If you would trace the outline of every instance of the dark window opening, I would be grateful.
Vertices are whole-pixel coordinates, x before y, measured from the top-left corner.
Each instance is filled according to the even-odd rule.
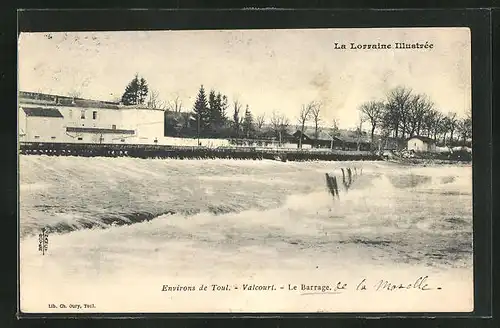
[[[41,137],[39,136],[34,136],[35,139],[39,139]]]
[[[93,118],[94,120],[97,119],[97,111],[93,111]]]
[[[125,139],[121,139],[121,142],[125,142]]]
[[[116,125],[112,125],[112,129],[115,130],[116,130]]]
[[[79,139],[80,141],[84,139],[82,137],[78,137],[78,141]]]
[[[85,112],[83,109],[81,112],[81,119],[85,119]]]
[[[51,139],[56,139],[56,137],[54,136],[52,136]]]

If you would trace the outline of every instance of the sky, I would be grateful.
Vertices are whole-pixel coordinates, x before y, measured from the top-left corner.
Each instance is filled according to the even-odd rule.
[[[464,28],[395,28],[391,29],[345,29],[165,31],[22,33],[18,41],[18,78],[19,90],[67,95],[77,92],[80,97],[101,100],[114,100],[121,97],[126,86],[136,73],[145,78],[150,88],[158,91],[162,100],[170,101],[179,96],[186,110],[191,110],[201,84],[208,90],[213,89],[228,96],[230,102],[237,100],[245,106],[247,104],[254,115],[264,114],[268,119],[273,111],[286,115],[292,124],[296,123],[302,105],[312,101],[321,102],[322,125],[330,125],[335,118],[341,128],[353,128],[359,120],[359,108],[362,103],[373,100],[383,100],[390,89],[399,86],[411,87],[415,93],[426,93],[442,113],[455,112],[461,117],[471,106],[471,55],[469,30]],[[346,44],[348,49],[351,42],[362,44],[406,42],[433,43],[433,49],[379,50],[335,50],[334,43]]]

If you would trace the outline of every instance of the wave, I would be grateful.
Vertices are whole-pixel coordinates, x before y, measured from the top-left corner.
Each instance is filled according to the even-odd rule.
[[[216,160],[212,161],[192,161],[91,158],[87,159],[22,156],[20,163],[21,186],[20,190],[21,236],[36,235],[43,226],[57,233],[66,233],[82,229],[99,229],[151,221],[159,217],[169,217],[172,221],[203,214],[215,221],[222,216],[251,211],[255,217],[263,216],[276,222],[291,217],[304,222],[312,221],[319,224],[363,230],[369,230],[375,225],[387,230],[416,225],[423,230],[458,228],[466,228],[470,222],[466,217],[472,213],[472,197],[471,168],[410,168],[375,162],[354,163],[344,162],[283,163],[270,161],[265,164],[247,161]],[[349,188],[341,187],[339,200],[332,199],[324,180],[324,172],[335,176],[342,182],[342,168],[353,168],[353,181]],[[438,215],[444,218],[438,224],[422,218],[426,210],[428,215]],[[421,216],[411,212],[414,207],[421,207]],[[271,218],[267,217],[272,209],[280,210]],[[463,206],[464,200],[470,201],[470,206]],[[451,208],[445,208],[442,202],[448,202]],[[434,194],[439,197],[431,200],[429,194]],[[453,224],[447,220],[456,218]]]

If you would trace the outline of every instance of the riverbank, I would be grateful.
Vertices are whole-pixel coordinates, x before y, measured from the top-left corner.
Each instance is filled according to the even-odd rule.
[[[438,165],[457,166],[472,166],[472,161],[445,160],[435,159],[429,159],[413,158],[407,159],[409,158],[399,158],[397,159],[392,159],[387,161],[395,163],[402,165],[415,166],[425,166],[423,167],[430,166]]]
[[[448,152],[414,152],[405,150],[397,152],[396,151],[388,152],[383,152],[382,157],[387,161],[405,165],[416,165],[420,166],[443,165],[471,166],[472,162],[472,154],[471,150],[464,149],[452,150]]]

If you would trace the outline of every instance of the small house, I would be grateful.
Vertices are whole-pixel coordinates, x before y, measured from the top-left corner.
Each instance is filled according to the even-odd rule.
[[[332,148],[333,144],[331,143],[337,140],[326,132],[320,129],[319,128],[317,132],[313,129],[306,127],[303,133],[299,130],[293,133],[294,141],[298,145],[302,136],[302,144],[305,149],[304,145],[315,148]]]
[[[414,136],[408,139],[407,140],[407,150],[411,151],[420,152],[432,152],[436,151],[436,144],[434,140],[428,137],[420,136]]]
[[[340,146],[342,150],[352,150],[369,151],[371,148],[371,140],[364,130],[361,134],[355,131],[347,130],[340,130],[338,134],[337,138],[340,142]]]

